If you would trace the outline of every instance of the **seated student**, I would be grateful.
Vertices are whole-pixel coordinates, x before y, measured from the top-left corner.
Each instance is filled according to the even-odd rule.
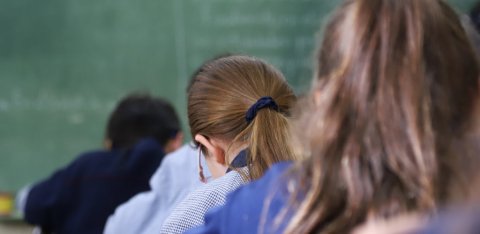
[[[28,193],[25,206],[24,217],[27,222],[39,226],[46,232],[63,233],[101,233],[107,219],[113,212],[116,207],[138,193],[150,189],[148,182],[153,173],[157,169],[165,154],[178,148],[182,142],[182,135],[178,118],[172,106],[167,102],[161,99],[142,94],[132,94],[121,100],[111,115],[106,130],[107,149],[88,152],[81,155],[67,166],[57,171],[50,177],[34,185]]]
[[[187,196],[172,212],[163,225],[161,233],[180,233],[188,229],[202,224],[204,214],[208,209],[224,203],[226,194],[251,180],[260,178],[268,167],[276,162],[295,159],[295,155],[290,146],[289,122],[290,116],[290,110],[296,100],[294,93],[280,72],[272,66],[258,59],[245,56],[227,56],[208,62],[202,66],[192,80],[188,92],[188,116],[192,137],[205,157],[212,176],[217,179],[201,187]]]
[[[480,118],[475,109],[479,107],[479,82],[480,70],[477,58],[456,14],[446,3],[440,0],[347,0],[333,15],[324,32],[324,38],[316,61],[318,68],[314,85],[310,95],[311,104],[299,119],[297,131],[301,142],[305,143],[305,151],[310,153],[305,160],[297,164],[280,164],[272,167],[263,178],[237,190],[229,196],[225,205],[206,215],[205,225],[186,233],[349,233],[357,226],[367,221],[413,212],[427,214],[434,211],[437,206],[451,202],[452,196],[446,190],[452,186],[462,187],[461,180],[470,170],[454,170],[461,163],[470,163],[480,154],[473,144],[463,140],[479,131],[473,127]]]

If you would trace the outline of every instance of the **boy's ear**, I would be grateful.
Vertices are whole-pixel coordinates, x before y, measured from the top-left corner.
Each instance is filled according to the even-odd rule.
[[[112,143],[111,139],[107,138],[105,138],[103,142],[103,145],[106,150],[111,150],[112,148]]]
[[[169,153],[174,151],[181,147],[183,143],[183,133],[179,131],[174,137],[168,140],[164,147],[165,153]]]
[[[209,156],[210,156],[214,157],[215,161],[221,165],[225,165],[226,164],[225,159],[225,151],[217,141],[213,139],[207,138],[205,136],[198,134],[196,134],[194,138],[197,142],[205,147],[209,153],[208,157]]]

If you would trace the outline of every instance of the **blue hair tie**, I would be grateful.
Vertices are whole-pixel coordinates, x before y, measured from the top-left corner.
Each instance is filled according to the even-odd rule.
[[[250,107],[247,112],[245,117],[248,124],[256,117],[257,113],[260,109],[267,108],[274,109],[272,110],[279,111],[279,108],[277,104],[273,99],[272,97],[268,96],[264,96],[257,100],[257,102]]]

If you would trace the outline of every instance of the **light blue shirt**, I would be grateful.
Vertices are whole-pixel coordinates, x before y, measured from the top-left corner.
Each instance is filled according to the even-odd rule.
[[[171,210],[192,191],[202,184],[199,180],[198,169],[198,150],[194,149],[191,144],[187,144],[176,151],[167,155],[160,166],[150,180],[151,191],[145,192],[138,194],[125,203],[119,206],[108,220],[104,230],[104,234],[131,233],[158,233],[160,230],[166,217],[170,214]],[[202,156],[202,163],[205,175],[209,179],[210,174]]]

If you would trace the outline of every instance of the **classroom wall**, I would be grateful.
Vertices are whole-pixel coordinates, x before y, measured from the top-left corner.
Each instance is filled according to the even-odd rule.
[[[122,0],[0,0],[0,191],[15,191],[25,184],[47,176],[55,169],[67,163],[83,151],[101,147],[105,121],[115,102],[132,90],[145,90],[164,97],[173,102],[182,118],[187,135],[185,90],[190,75],[204,60],[225,52],[248,54],[263,58],[280,68],[299,94],[306,91],[310,84],[312,52],[319,37],[318,29],[329,12],[338,4],[337,0]],[[473,0],[451,0],[461,11],[469,8]]]

